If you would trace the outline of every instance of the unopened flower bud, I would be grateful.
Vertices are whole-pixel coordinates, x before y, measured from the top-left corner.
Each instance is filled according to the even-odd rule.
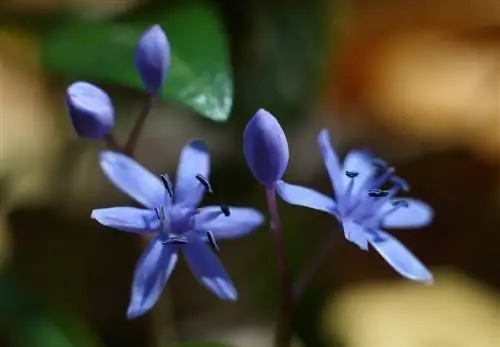
[[[244,152],[248,166],[255,177],[261,184],[267,187],[271,187],[274,183],[282,178],[286,170],[289,159],[289,151],[287,139],[277,119],[264,109],[260,109],[249,122],[246,127],[243,134]]]
[[[168,70],[170,66],[171,57],[170,56],[170,47],[165,33],[159,25],[154,25],[144,32],[138,42],[135,49],[135,65],[146,88],[150,93],[155,94],[160,90],[164,82]]]
[[[114,125],[114,108],[108,95],[102,90],[96,86],[87,82],[83,82],[79,81],[72,84],[67,88],[67,105],[69,110],[69,114],[74,128],[77,134],[81,137],[95,139],[99,139],[103,137],[111,131]]]

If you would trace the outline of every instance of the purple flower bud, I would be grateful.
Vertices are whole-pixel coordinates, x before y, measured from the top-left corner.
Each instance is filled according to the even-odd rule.
[[[289,152],[287,139],[277,119],[264,109],[260,109],[249,122],[246,127],[243,134],[244,152],[248,166],[257,180],[263,185],[270,188],[275,182],[281,179],[285,172],[289,161]]]
[[[138,42],[135,49],[135,64],[137,69],[146,88],[150,93],[155,94],[160,90],[162,86],[169,68],[171,59],[170,54],[170,47],[165,33],[159,25],[154,25],[144,32]]]
[[[102,90],[96,86],[86,82],[79,81],[72,84],[67,88],[67,105],[69,110],[69,114],[74,128],[77,134],[81,137],[94,139],[98,139],[103,137],[110,132],[114,125],[114,108],[108,95]]]

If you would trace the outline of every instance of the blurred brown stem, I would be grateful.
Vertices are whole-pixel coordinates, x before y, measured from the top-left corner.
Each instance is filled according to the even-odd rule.
[[[133,153],[135,149],[139,138],[145,125],[145,121],[151,109],[154,99],[154,95],[148,93],[146,101],[136,122],[131,132],[124,148],[124,153],[132,157],[133,157]]]
[[[120,146],[112,134],[106,134],[104,138],[107,148],[114,151],[119,151],[121,152],[122,150]]]
[[[319,269],[324,263],[328,258],[331,252],[333,246],[337,238],[337,234],[332,232],[324,242],[322,242],[318,250],[313,257],[306,266],[299,277],[293,288],[293,297],[294,301],[299,300],[303,292],[306,287],[310,282]]]
[[[276,192],[274,188],[267,188],[266,191],[267,200],[269,211],[271,218],[271,226],[274,231],[276,244],[276,255],[278,275],[281,288],[280,289],[281,295],[280,310],[277,319],[275,338],[275,347],[289,347],[292,339],[293,307],[292,289],[290,275],[287,266],[286,257],[286,253],[284,245],[282,226],[277,207],[276,196]]]

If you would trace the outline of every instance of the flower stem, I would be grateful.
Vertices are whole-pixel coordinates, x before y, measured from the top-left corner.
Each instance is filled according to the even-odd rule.
[[[122,149],[118,143],[115,138],[112,134],[106,134],[104,138],[107,148],[111,150],[116,151],[122,152]]]
[[[293,297],[294,301],[299,300],[303,292],[306,287],[310,282],[323,263],[327,260],[329,255],[331,254],[331,250],[337,237],[335,233],[332,233],[320,246],[314,257],[311,259],[302,272],[299,277],[293,288]]]
[[[275,347],[289,347],[292,339],[292,325],[293,303],[291,282],[286,260],[286,255],[281,222],[278,211],[276,199],[276,193],[274,188],[267,188],[266,193],[268,206],[271,219],[271,228],[274,230],[276,246],[277,268],[280,285],[281,296],[280,311],[277,320],[275,339]]]
[[[127,141],[124,149],[124,153],[132,157],[137,144],[139,138],[141,134],[144,127],[145,121],[151,109],[154,99],[154,95],[148,94],[146,101],[132,130]]]

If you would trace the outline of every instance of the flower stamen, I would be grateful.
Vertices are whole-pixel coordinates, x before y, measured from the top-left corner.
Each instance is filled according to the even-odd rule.
[[[207,237],[210,244],[215,253],[219,253],[220,248],[219,247],[217,243],[214,235],[211,231],[207,231]]]
[[[200,174],[197,174],[195,177],[204,187],[207,193],[213,193],[213,190],[207,178]]]
[[[392,178],[391,176],[391,182],[394,186],[400,190],[407,192],[410,190],[410,186],[408,182],[401,178],[397,176],[393,176]]]
[[[372,188],[378,188],[380,187],[389,180],[393,177],[395,171],[395,167],[388,167],[383,171],[379,174],[378,178],[377,178],[372,182],[371,187]]]
[[[358,176],[359,174],[358,172],[354,171],[345,171],[345,174],[347,177],[352,179]]]
[[[221,204],[220,207],[221,211],[226,217],[230,216],[231,212],[229,206],[225,204]]]
[[[393,208],[388,210],[379,217],[380,220],[382,220],[389,215],[398,210],[401,208],[407,208],[409,207],[409,203],[407,201],[403,200],[395,200],[390,203],[392,204]]]
[[[158,220],[163,221],[165,219],[165,215],[164,210],[162,206],[158,207],[156,207],[154,208],[156,213],[156,215],[158,219]]]
[[[372,158],[371,164],[378,170],[382,171],[386,171],[389,166],[389,164],[385,161],[379,158]]]
[[[359,174],[359,172],[345,170],[345,174],[350,180],[346,189],[343,195],[343,199],[341,199],[341,201],[346,203],[339,205],[339,209],[340,208],[347,210],[350,204],[351,200],[349,197],[352,193],[354,187],[355,179]]]
[[[369,189],[368,191],[368,195],[371,197],[376,198],[380,198],[387,197],[389,194],[389,192],[385,190],[377,189]]]
[[[182,236],[170,236],[168,239],[162,242],[162,245],[174,244],[177,245],[184,245],[188,243],[188,241],[186,237]]]
[[[173,185],[168,175],[166,174],[162,174],[160,177],[163,184],[171,199],[172,197],[173,199],[174,195]]]

